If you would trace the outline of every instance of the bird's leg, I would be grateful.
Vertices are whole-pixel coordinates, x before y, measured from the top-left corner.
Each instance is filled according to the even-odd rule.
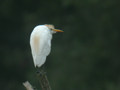
[[[45,75],[46,73],[44,69],[44,66],[39,67],[41,68],[37,67],[36,66],[37,72],[36,70],[37,75]]]

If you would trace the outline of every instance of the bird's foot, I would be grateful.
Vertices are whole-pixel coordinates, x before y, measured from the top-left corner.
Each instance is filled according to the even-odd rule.
[[[41,75],[39,76],[44,75],[47,73],[43,70],[38,70],[36,71],[37,75]]]

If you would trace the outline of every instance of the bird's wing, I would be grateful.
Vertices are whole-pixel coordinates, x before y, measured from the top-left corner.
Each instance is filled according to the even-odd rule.
[[[46,58],[50,52],[51,46],[51,41],[52,35],[50,33],[43,31],[45,32],[41,32],[37,33],[39,32],[33,34],[31,40],[31,45],[32,53],[34,61],[35,66],[41,67],[40,66],[45,63]]]

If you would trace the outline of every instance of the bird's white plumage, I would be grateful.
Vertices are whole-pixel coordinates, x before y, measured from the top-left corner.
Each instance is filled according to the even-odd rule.
[[[30,43],[32,54],[35,67],[38,66],[39,67],[43,65],[45,63],[46,59],[46,58],[49,54],[51,49],[51,45],[52,33],[51,31],[47,26],[43,25],[38,25],[40,26],[36,26],[32,32],[30,38]]]

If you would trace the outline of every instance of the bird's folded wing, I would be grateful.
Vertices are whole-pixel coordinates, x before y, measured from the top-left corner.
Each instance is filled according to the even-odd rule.
[[[33,37],[31,39],[31,45],[32,49],[31,47],[33,56],[35,66],[41,67],[40,66],[45,63],[46,59],[46,55],[47,57],[50,52],[51,46],[51,37],[53,37],[49,35],[51,34],[46,33],[42,34],[41,33],[33,35]]]

